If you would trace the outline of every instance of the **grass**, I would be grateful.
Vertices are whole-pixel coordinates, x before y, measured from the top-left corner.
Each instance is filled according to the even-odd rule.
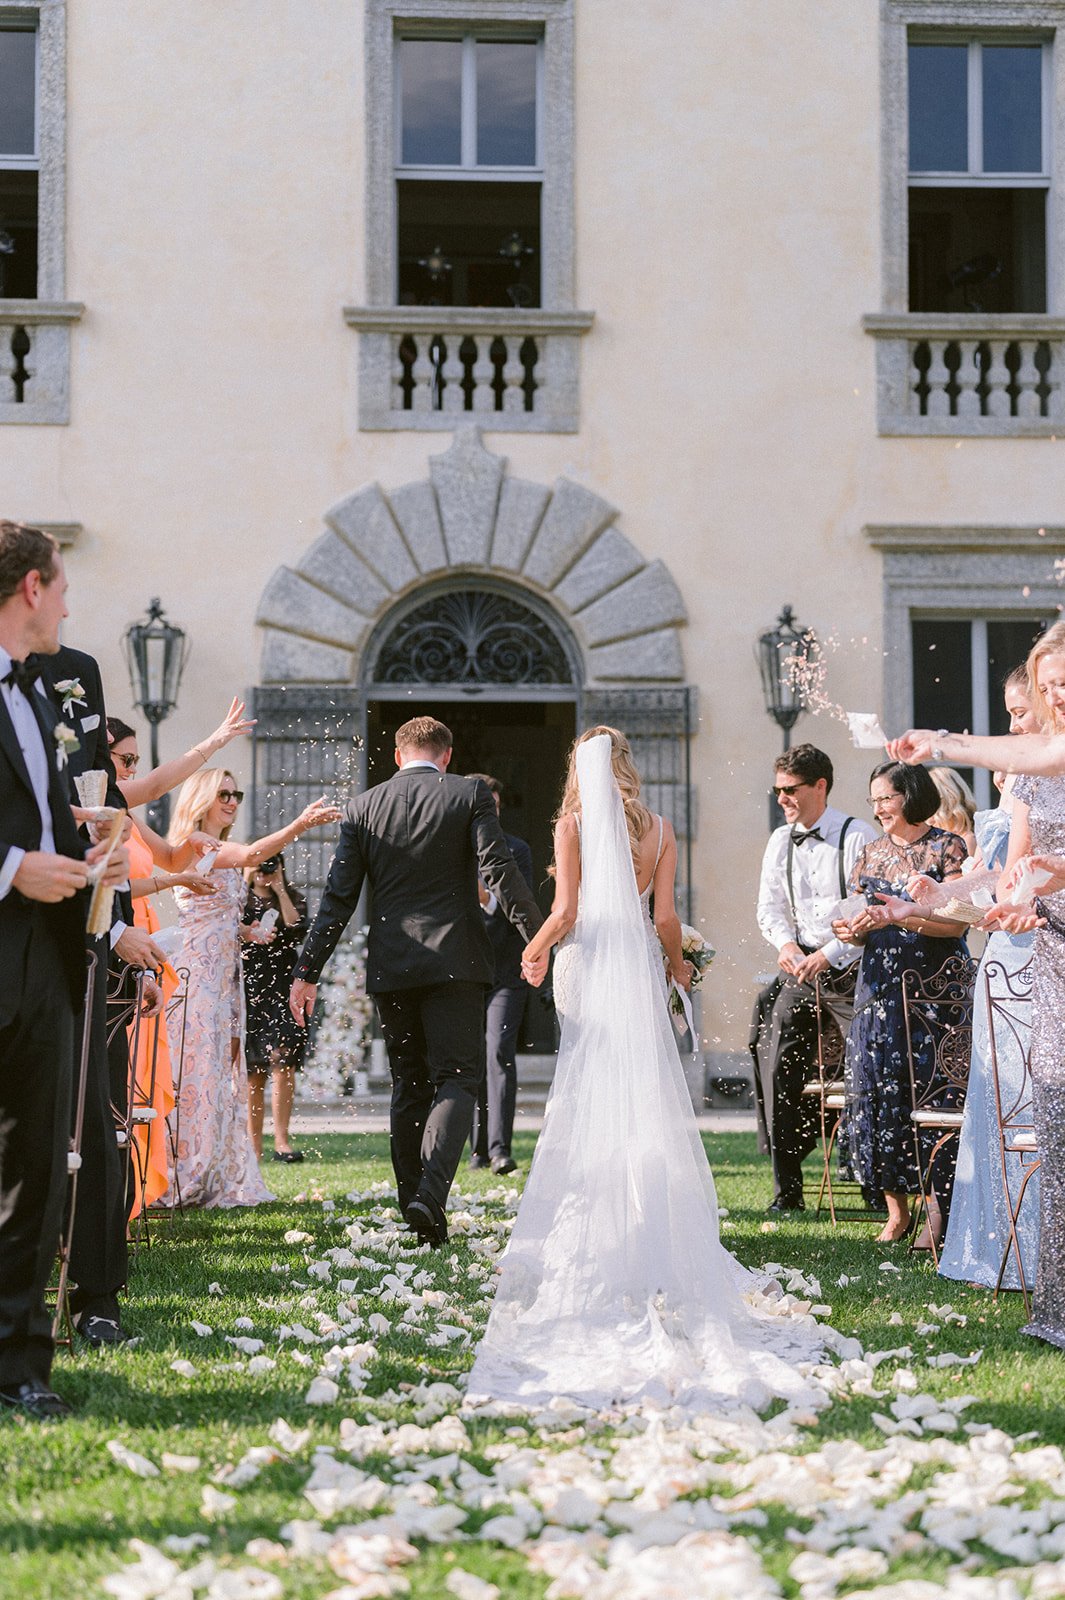
[[[137,1254],[125,1322],[141,1341],[131,1350],[58,1356],[54,1384],[76,1407],[76,1416],[60,1427],[44,1427],[8,1416],[0,1427],[0,1595],[57,1600],[100,1593],[99,1580],[128,1561],[131,1536],[159,1546],[166,1535],[206,1533],[216,1559],[240,1555],[251,1538],[277,1539],[282,1523],[315,1515],[302,1496],[310,1450],[266,1466],[257,1480],[237,1492],[237,1507],[214,1522],[201,1512],[201,1495],[213,1472],[267,1441],[267,1427],[279,1416],[314,1431],[311,1444],[336,1445],[339,1419],[374,1413],[374,1397],[405,1384],[454,1378],[469,1365],[469,1352],[396,1332],[383,1336],[365,1395],[343,1392],[336,1406],[308,1409],[303,1399],[316,1368],[299,1366],[287,1343],[279,1355],[275,1329],[333,1311],[339,1298],[354,1302],[363,1317],[380,1307],[367,1293],[385,1268],[338,1270],[358,1286],[344,1295],[307,1277],[306,1262],[347,1241],[337,1218],[369,1214],[343,1197],[391,1178],[386,1137],[331,1135],[303,1141],[309,1158],[303,1166],[266,1168],[279,1201],[251,1212],[197,1213],[155,1223],[152,1247]],[[728,1208],[725,1241],[748,1266],[779,1260],[818,1277],[835,1326],[872,1350],[910,1344],[922,1389],[941,1397],[974,1394],[981,1404],[970,1413],[1014,1435],[1037,1432],[1044,1441],[1065,1445],[1065,1363],[1060,1353],[1020,1336],[1024,1310],[1017,1294],[1002,1297],[937,1278],[928,1260],[872,1244],[875,1222],[849,1219],[836,1229],[806,1212],[763,1232],[770,1179],[751,1136],[727,1134],[706,1137],[722,1205]],[[495,1582],[513,1600],[543,1596],[548,1580],[529,1571],[521,1554],[474,1541],[457,1547],[462,1566]],[[465,1270],[480,1258],[459,1238],[447,1251],[417,1262],[475,1321],[484,1296]],[[808,1449],[831,1437],[851,1437],[872,1448],[883,1442],[870,1417],[887,1402],[856,1397],[834,1404],[810,1433]],[[158,1463],[163,1451],[201,1457],[200,1469],[141,1480],[115,1464],[105,1446],[116,1439]],[[440,1596],[454,1552],[434,1544],[406,1571],[415,1600]],[[342,1582],[318,1560],[284,1567],[284,1596],[316,1600]],[[239,1317],[250,1317],[277,1367],[257,1377],[224,1338]],[[792,1594],[783,1516],[772,1516],[764,1562]],[[969,1320],[924,1340],[913,1326],[948,1301]],[[925,1365],[925,1353],[980,1348],[984,1356],[975,1368],[932,1370]],[[503,1437],[504,1424],[486,1419],[468,1425],[478,1453]],[[499,1179],[462,1169],[460,1187],[473,1195],[498,1187]],[[526,1168],[534,1140],[528,1135],[516,1141],[516,1155]],[[196,1377],[181,1377],[170,1368],[176,1358],[194,1362]],[[283,1242],[292,1228],[313,1235],[311,1244]],[[937,1562],[925,1559],[916,1570],[938,1576]],[[214,1330],[202,1339],[191,1329],[194,1319]],[[904,1326],[888,1326],[892,1312],[902,1313]],[[902,1272],[880,1272],[886,1260]]]

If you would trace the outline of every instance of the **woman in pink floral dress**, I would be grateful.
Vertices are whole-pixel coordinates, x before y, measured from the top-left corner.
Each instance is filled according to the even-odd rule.
[[[339,819],[339,809],[323,800],[308,806],[291,824],[247,846],[228,841],[242,796],[230,771],[206,768],[189,779],[180,790],[168,838],[181,854],[180,867],[203,859],[217,887],[215,895],[201,896],[175,889],[183,942],[173,964],[189,970],[188,1001],[184,1025],[184,1061],[178,1093],[176,1170],[163,1204],[219,1208],[261,1204],[274,1198],[263,1181],[248,1130],[246,1072],[242,1046],[242,994],[240,948],[241,940],[268,941],[274,934],[240,922],[247,891],[241,870],[279,852],[308,829]],[[180,1060],[180,1014],[172,1020],[171,1057]]]

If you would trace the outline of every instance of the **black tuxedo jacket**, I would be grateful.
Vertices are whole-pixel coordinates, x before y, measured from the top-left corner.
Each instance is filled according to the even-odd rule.
[[[458,981],[493,984],[494,955],[477,893],[478,872],[527,942],[544,920],[506,844],[491,793],[482,781],[441,773],[432,767],[407,768],[349,802],[321,905],[293,975],[315,984],[356,907],[365,881],[373,897],[367,956],[367,987],[371,993]]]
[[[17,1014],[22,991],[26,949],[34,914],[46,916],[61,950],[65,977],[74,1007],[80,1005],[85,989],[85,923],[88,901],[87,891],[53,905],[29,901],[13,888],[0,901],[0,1026],[8,1024]],[[13,846],[31,853],[41,848],[41,818],[29,775],[4,697],[0,694],[0,867]],[[49,799],[56,852],[81,860],[87,851],[71,813],[66,782],[57,765],[55,740],[45,737],[45,750],[49,765]],[[36,687],[32,689],[43,730],[52,729],[60,719],[52,701]]]
[[[498,905],[485,920],[495,962],[494,987],[522,985],[521,962],[525,941],[513,923]],[[531,849],[527,842],[517,836],[504,834],[505,841],[528,887],[532,890],[533,867]]]

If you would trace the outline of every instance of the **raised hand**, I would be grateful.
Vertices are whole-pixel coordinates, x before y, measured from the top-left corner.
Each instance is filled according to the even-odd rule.
[[[937,743],[937,735],[931,730],[911,729],[898,738],[887,743],[886,750],[890,759],[908,764],[918,764],[931,758]]]
[[[213,754],[237,737],[247,733],[256,725],[256,719],[249,719],[244,716],[245,702],[234,696],[224,720],[214,732],[203,742],[203,746],[210,746]]]
[[[323,795],[320,799],[308,805],[300,814],[297,820],[297,825],[302,832],[340,820],[343,813],[336,804]]]

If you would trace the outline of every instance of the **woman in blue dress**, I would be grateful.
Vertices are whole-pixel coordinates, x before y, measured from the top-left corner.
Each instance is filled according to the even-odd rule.
[[[833,925],[838,937],[864,945],[846,1054],[847,1127],[850,1161],[869,1204],[877,1205],[883,1195],[889,1216],[877,1242],[894,1243],[910,1231],[909,1197],[920,1189],[910,1116],[912,1105],[901,984],[907,970],[929,979],[951,955],[965,958],[964,925],[925,915],[907,894],[906,884],[918,874],[939,882],[959,876],[968,851],[961,837],[927,825],[941,799],[926,768],[889,762],[875,768],[870,781],[870,804],[884,834],[863,848],[851,876],[851,894],[863,894],[869,904],[854,919]],[[931,1075],[935,1041],[914,1034],[915,1068],[918,1080]],[[934,1232],[942,1226],[941,1212],[930,1204],[928,1223]]]
[[[1003,1021],[994,1028],[998,1069],[1004,1107],[1013,1104],[1021,1092],[1024,1070],[1022,1046],[1031,1024],[1031,992],[1017,976],[1031,963],[1034,933],[1014,935],[998,929],[990,936],[982,957],[976,985],[971,1065],[950,1215],[938,1271],[942,1276],[994,1288],[1009,1237],[1009,1221],[1003,1188],[984,973],[993,962],[992,980],[996,993],[1017,992],[1002,1008],[1017,1016],[1017,1034]],[[1006,779],[999,808],[977,813],[975,824],[980,855],[986,867],[1001,870],[1005,865],[1010,836],[1012,782]],[[1016,1230],[1027,1284],[1034,1282],[1039,1240],[1039,1174],[1028,1183]],[[1005,697],[1012,733],[1038,732],[1040,724],[1028,697],[1026,668],[1021,666],[1006,680]],[[1002,1284],[1010,1289],[1021,1287],[1012,1250]],[[1024,1172],[1015,1165],[1010,1175],[1013,1200]]]

